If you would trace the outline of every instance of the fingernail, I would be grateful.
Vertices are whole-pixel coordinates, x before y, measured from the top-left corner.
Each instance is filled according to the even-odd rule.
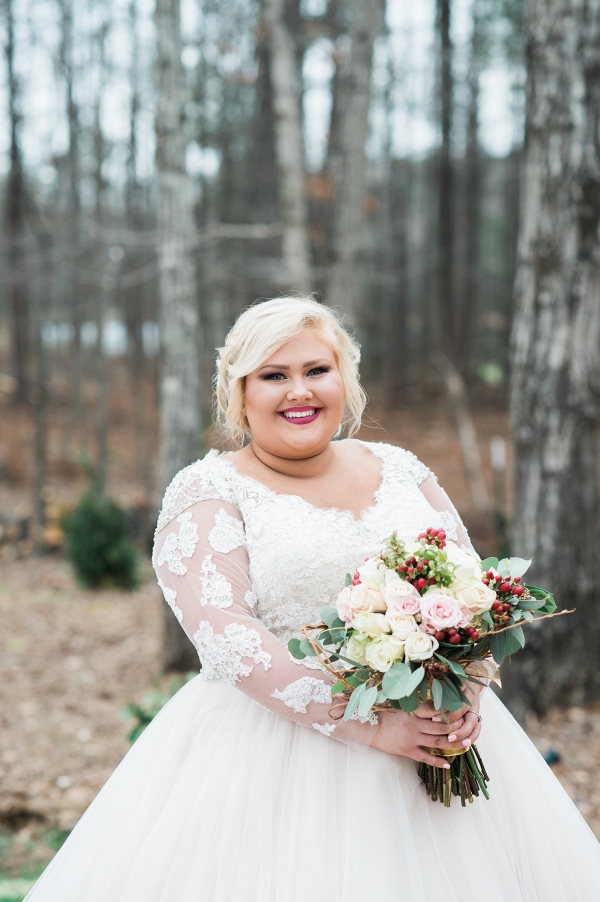
[[[438,716],[434,716],[433,718],[432,716],[432,722],[436,722],[437,723],[442,721],[442,718]]]
[[[443,769],[450,769],[450,764],[444,762]]]
[[[471,740],[468,739],[463,741],[463,746],[467,747],[468,748],[471,744]]]
[[[448,740],[451,741],[451,742],[456,740],[456,734],[453,733],[448,736]]]

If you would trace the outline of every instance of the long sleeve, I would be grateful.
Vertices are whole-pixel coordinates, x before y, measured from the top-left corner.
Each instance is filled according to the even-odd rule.
[[[255,615],[256,598],[251,584],[242,517],[236,507],[225,500],[199,500],[157,532],[153,560],[159,584],[169,605],[198,652],[204,680],[228,681],[270,711],[337,739],[359,743],[364,747],[370,745],[377,731],[376,717],[371,716],[373,722],[345,721],[336,718],[341,709],[331,710],[338,700],[329,693],[335,679],[309,659],[310,664],[293,659],[286,645],[265,627]]]
[[[461,517],[447,494],[439,485],[435,476],[429,471],[429,475],[420,483],[419,487],[422,493],[431,506],[437,511],[449,514],[456,523],[457,544],[463,549],[476,553],[467,530],[462,521]]]

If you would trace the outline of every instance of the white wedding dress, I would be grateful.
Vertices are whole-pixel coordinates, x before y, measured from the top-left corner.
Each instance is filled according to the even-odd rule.
[[[469,541],[460,520],[430,473],[411,453],[389,445],[364,443],[382,462],[382,481],[373,503],[358,521],[349,511],[318,508],[297,496],[279,494],[239,472],[228,458],[214,451],[178,474],[166,493],[157,531],[153,561],[166,599],[198,650],[203,670],[167,704],[131,749],[27,897],[28,902],[438,902],[596,902],[600,899],[600,849],[596,839],[540,755],[492,691],[485,689],[482,700],[483,730],[478,746],[490,775],[490,802],[480,797],[464,809],[455,798],[449,810],[427,798],[413,761],[369,747],[378,726],[373,722],[331,720],[330,675],[291,658],[286,643],[306,623],[319,622],[319,607],[335,600],[347,574],[395,530],[409,534],[439,525],[463,545]]]

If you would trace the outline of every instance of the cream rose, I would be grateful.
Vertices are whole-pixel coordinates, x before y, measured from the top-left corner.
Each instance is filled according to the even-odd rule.
[[[387,569],[379,557],[369,559],[361,566],[357,568],[361,583],[365,586],[370,587],[377,587],[382,585],[385,580],[385,573]]]
[[[421,598],[421,614],[424,627],[429,633],[448,629],[452,627],[457,627],[463,616],[460,602],[455,598],[439,593],[430,593]]]
[[[417,630],[418,626],[414,616],[402,614],[394,610],[388,610],[385,616],[386,620],[390,627],[393,635],[404,642],[410,633]]]
[[[456,593],[456,598],[475,615],[479,615],[486,611],[490,610],[491,606],[496,599],[496,593],[483,583],[478,582],[470,585]]]
[[[349,658],[357,662],[362,664],[366,663],[365,652],[366,647],[370,640],[368,636],[360,633],[354,633],[348,640],[345,647],[345,655]]]
[[[400,602],[404,602],[403,612],[412,614],[417,613],[420,609],[420,595],[414,586],[407,581],[400,578],[395,571],[387,570],[385,577],[385,586],[382,591],[386,603],[389,608],[397,608]]]
[[[392,664],[403,659],[404,655],[404,645],[396,636],[389,636],[376,639],[367,645],[365,652],[366,661],[368,665],[381,672],[385,672],[391,668]]]
[[[459,548],[455,543],[450,541],[446,543],[445,551],[449,562],[454,563],[454,570],[452,588],[455,593],[461,590],[475,581],[480,581],[482,577],[482,570],[480,562],[476,556],[472,553]]]
[[[384,634],[390,633],[390,628],[383,614],[364,611],[356,614],[352,622],[352,627],[359,632],[364,634],[372,638],[378,638]]]
[[[364,611],[371,612],[375,611],[382,612],[386,610],[387,606],[381,592],[381,586],[373,585],[365,585],[361,583],[350,587],[350,597],[349,602],[353,614]]]
[[[418,662],[431,658],[434,652],[439,646],[439,644],[435,637],[421,631],[416,631],[409,635],[404,645],[404,652],[406,660]]]

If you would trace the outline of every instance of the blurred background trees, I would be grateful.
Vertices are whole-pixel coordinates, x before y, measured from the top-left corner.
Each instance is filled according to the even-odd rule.
[[[51,542],[53,497],[48,474],[69,478],[83,449],[109,488],[118,462],[128,458],[127,498],[147,513],[139,534],[148,534],[163,488],[176,471],[205,451],[214,356],[236,314],[257,298],[313,289],[344,309],[363,346],[363,372],[375,418],[405,409],[407,418],[451,403],[470,482],[474,532],[490,552],[506,541],[506,446],[497,435],[491,460],[496,482],[485,490],[480,467],[490,467],[489,451],[475,440],[480,411],[506,411],[511,323],[517,498],[545,498],[515,510],[515,549],[538,558],[540,581],[560,583],[566,604],[574,581],[562,585],[541,544],[546,525],[554,543],[590,535],[595,554],[597,526],[595,460],[598,282],[598,95],[595,41],[598,25],[597,0],[423,0],[416,5],[392,0],[1,0],[2,56],[0,174],[2,280],[0,284],[0,476],[27,487],[37,547]],[[166,642],[166,662],[173,666],[184,652],[173,637]],[[547,46],[565,66],[555,72],[543,55]],[[578,598],[593,598],[595,583],[577,588]],[[549,463],[548,448],[560,448],[561,464]],[[495,497],[496,527],[490,527],[490,496]],[[519,195],[523,200],[518,268]]]

